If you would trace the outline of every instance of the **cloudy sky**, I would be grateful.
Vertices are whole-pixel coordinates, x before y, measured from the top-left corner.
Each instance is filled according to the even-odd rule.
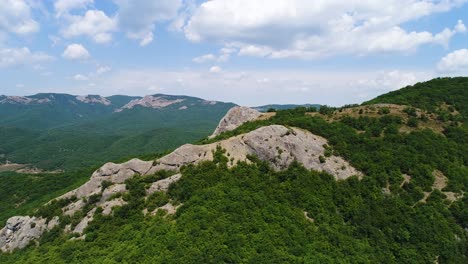
[[[115,94],[142,95],[159,93],[191,95],[215,100],[230,101],[249,106],[271,103],[318,103],[336,105],[361,102],[388,91],[436,77],[468,75],[468,11],[468,0],[322,0],[156,0],[0,0],[0,94],[13,95],[29,95],[41,92],[111,95]]]

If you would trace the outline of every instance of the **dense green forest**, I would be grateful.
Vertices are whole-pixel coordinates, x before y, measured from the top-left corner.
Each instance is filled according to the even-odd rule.
[[[192,142],[209,135],[215,128],[219,121],[234,104],[219,102],[215,104],[208,104],[202,99],[184,96],[164,96],[171,100],[184,100],[183,102],[160,109],[138,107],[120,112],[112,112],[118,107],[130,101],[134,97],[120,96],[113,96],[108,98],[114,103],[109,106],[97,104],[88,104],[77,101],[75,97],[69,95],[49,94],[41,94],[34,97],[40,98],[53,96],[54,100],[47,104],[33,104],[29,105],[9,104],[0,104],[0,164],[7,159],[17,163],[26,164],[43,169],[50,170],[60,169],[68,171],[73,171],[92,166],[98,166],[107,161],[163,151],[174,148],[185,143]],[[189,110],[180,110],[180,106],[189,106]]]
[[[171,186],[168,193],[145,201],[145,188],[157,178],[170,176],[164,173],[127,180],[128,193],[123,198],[129,203],[115,210],[113,216],[105,216],[99,213],[85,231],[85,241],[69,241],[73,235],[63,233],[59,227],[42,237],[39,247],[34,245],[11,254],[0,254],[0,263],[276,263],[435,263],[468,263],[468,198],[465,193],[468,187],[468,132],[465,125],[468,93],[459,87],[468,88],[467,78],[437,79],[376,98],[372,103],[398,103],[442,114],[449,110],[451,118],[439,120],[444,127],[442,133],[416,126],[412,131],[400,132],[404,118],[381,111],[378,117],[348,116],[332,121],[325,119],[341,110],[324,107],[319,115],[310,115],[307,108],[277,111],[271,119],[246,123],[237,129],[201,143],[214,142],[250,131],[265,125],[278,124],[305,129],[329,140],[328,155],[340,155],[365,174],[362,181],[355,177],[338,182],[330,175],[307,170],[295,162],[286,171],[276,172],[256,157],[250,157],[252,164],[240,163],[231,169],[227,168],[228,154],[219,149],[213,161],[182,168],[183,179]],[[165,215],[162,211],[155,216],[143,215],[143,208],[159,206],[169,200],[181,205],[175,215]],[[434,187],[436,170],[448,178],[447,186],[440,190]],[[426,122],[422,115],[416,116],[409,107],[405,118]],[[449,199],[449,193],[455,193],[457,199]],[[47,217],[45,209],[36,213]],[[408,182],[404,175],[412,176]]]
[[[466,122],[468,115],[468,105],[467,101],[468,95],[468,78],[464,77],[458,77],[456,78],[439,78],[426,82],[403,88],[399,90],[391,92],[364,103],[365,104],[390,103],[404,105],[408,105],[432,112],[436,112],[442,117],[448,117],[450,112],[459,111]]]

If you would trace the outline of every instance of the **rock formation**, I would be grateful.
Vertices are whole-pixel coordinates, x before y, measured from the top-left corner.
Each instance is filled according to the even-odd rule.
[[[97,95],[89,95],[85,96],[77,96],[76,99],[81,102],[91,104],[102,104],[106,106],[108,106],[112,104],[109,100],[101,96]]]
[[[59,224],[58,217],[56,217],[47,223],[47,219],[25,216],[15,216],[8,219],[6,225],[0,232],[0,250],[5,252],[9,252],[14,250],[18,248],[20,249],[26,247],[32,241],[41,237],[43,233],[50,230]]]
[[[231,131],[235,129],[241,125],[247,122],[252,121],[260,117],[261,113],[256,110],[246,107],[237,106],[231,109],[227,113],[220,122],[211,137],[214,137],[222,133],[227,131]]]
[[[126,109],[132,109],[137,106],[139,106],[158,109],[159,108],[164,108],[173,104],[179,103],[184,101],[184,99],[173,99],[173,100],[166,98],[163,96],[154,96],[148,95],[141,99],[136,99],[131,101],[120,109],[117,110],[117,112],[120,112]]]

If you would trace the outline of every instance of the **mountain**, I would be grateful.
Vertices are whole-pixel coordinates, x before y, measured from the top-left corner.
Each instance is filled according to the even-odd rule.
[[[211,101],[185,96],[173,96],[160,94],[143,97],[116,96],[104,97],[98,95],[78,96],[62,94],[40,94],[26,97],[6,96],[0,97],[0,153],[5,160],[51,170],[60,169],[73,170],[100,164],[108,160],[117,160],[125,157],[160,152],[174,148],[183,143],[197,140],[208,135],[216,126],[219,119],[235,104]]]
[[[70,263],[130,262],[141,263],[467,263],[468,225],[467,169],[468,161],[464,111],[468,98],[466,93],[458,94],[455,101],[433,100],[430,93],[430,82],[404,88],[397,98],[405,98],[404,105],[399,104],[391,93],[362,105],[309,112],[305,107],[262,114],[251,109],[239,108],[231,109],[219,124],[213,135],[195,144],[186,144],[169,153],[148,160],[132,159],[122,163],[108,163],[65,188],[58,190],[57,198],[34,209],[29,202],[7,205],[5,201],[22,198],[23,191],[0,195],[0,204],[9,217],[0,233],[0,263],[59,262]],[[460,79],[443,79],[446,93],[456,95]],[[43,190],[40,185],[25,182],[30,195]],[[12,186],[23,177],[8,175]],[[25,216],[12,216],[25,206],[31,206],[23,210]],[[52,183],[49,176],[35,181]],[[451,113],[447,119],[441,116],[446,109]],[[435,104],[422,104],[432,100]]]
[[[301,105],[291,104],[270,104],[268,105],[254,107],[252,108],[260,112],[266,112],[271,109],[278,110],[283,110],[294,109],[300,107],[304,107],[308,108],[313,107],[317,109],[321,108],[319,104],[305,104]]]

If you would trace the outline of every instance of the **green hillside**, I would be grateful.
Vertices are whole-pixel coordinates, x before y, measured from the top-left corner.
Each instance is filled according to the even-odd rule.
[[[159,152],[174,148],[185,143],[194,141],[207,136],[213,131],[219,121],[234,104],[218,102],[214,105],[198,98],[183,96],[153,95],[170,100],[185,100],[182,102],[159,109],[138,106],[118,112],[114,112],[133,99],[141,99],[138,97],[114,96],[106,98],[113,104],[85,103],[77,100],[75,96],[55,94],[40,94],[27,98],[38,99],[48,98],[52,101],[43,104],[33,103],[27,105],[11,103],[0,104],[0,155],[0,161],[8,159],[14,162],[51,170],[57,169],[76,170],[85,167],[101,165],[107,161],[149,153]],[[185,105],[188,110],[178,109]]]
[[[404,105],[408,105],[433,112],[437,112],[442,116],[448,118],[452,112],[458,111],[466,122],[468,115],[468,105],[467,101],[468,97],[468,77],[458,77],[456,78],[439,78],[426,82],[418,84],[385,94],[363,104],[390,103]]]
[[[129,203],[115,210],[113,216],[103,216],[100,210],[86,230],[85,240],[69,240],[76,235],[64,233],[59,227],[43,236],[39,246],[34,245],[11,254],[0,254],[0,263],[276,263],[468,263],[468,199],[466,195],[468,180],[467,132],[460,127],[463,120],[438,120],[445,130],[441,132],[418,126],[408,131],[400,131],[406,119],[414,118],[414,111],[404,111],[404,117],[382,110],[376,115],[362,114],[341,116],[343,109],[321,113],[307,113],[305,108],[279,111],[269,119],[247,123],[235,130],[202,142],[213,142],[272,124],[302,128],[329,140],[326,155],[340,155],[365,174],[362,181],[354,177],[338,182],[330,175],[307,170],[295,162],[285,171],[277,172],[255,157],[250,157],[251,163],[243,163],[228,169],[229,155],[218,148],[214,161],[183,168],[181,180],[171,186],[167,194],[159,193],[149,199],[144,198],[149,183],[172,174],[166,173],[129,179],[126,183],[128,191],[121,197]],[[432,83],[439,80],[406,88],[399,92],[387,94],[367,103],[399,103],[418,108],[440,113],[444,100],[431,98]],[[466,109],[468,100],[467,93],[461,92],[460,79],[443,79],[445,93],[458,98],[450,104],[460,114]],[[166,215],[161,211],[155,216],[143,215],[142,208],[158,208],[170,199],[181,206],[175,215]],[[45,216],[55,208],[49,205],[35,214]],[[65,218],[61,228],[75,220]]]
[[[255,109],[258,111],[262,112],[266,112],[270,110],[283,110],[294,109],[300,107],[304,107],[308,108],[313,107],[317,109],[321,108],[320,107],[320,105],[316,104],[306,104],[302,105],[290,104],[271,104],[267,105],[254,107],[252,108]]]

